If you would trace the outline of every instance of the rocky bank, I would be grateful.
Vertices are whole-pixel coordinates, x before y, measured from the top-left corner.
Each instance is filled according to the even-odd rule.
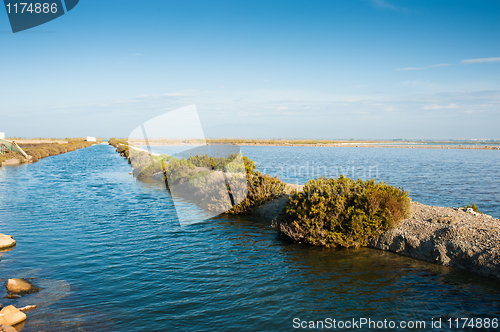
[[[411,218],[405,219],[399,223],[397,228],[387,231],[370,241],[369,246],[378,249],[391,251],[403,255],[434,263],[463,269],[500,280],[500,220],[487,215],[477,213],[469,209],[428,206],[418,203],[412,203],[413,214]]]

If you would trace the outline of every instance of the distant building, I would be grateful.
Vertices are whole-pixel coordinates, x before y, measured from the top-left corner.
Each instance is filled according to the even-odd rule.
[[[86,141],[91,142],[96,142],[97,141],[96,137],[88,137],[87,136]]]
[[[3,155],[6,153],[6,149],[5,145],[1,142],[0,143],[0,154]],[[5,134],[4,132],[0,132],[0,139],[5,139]]]

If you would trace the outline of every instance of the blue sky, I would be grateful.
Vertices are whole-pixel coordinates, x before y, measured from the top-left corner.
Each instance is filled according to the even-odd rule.
[[[207,137],[363,139],[464,139],[479,138],[500,139],[500,1],[438,1],[370,0],[248,1],[82,0],[72,11],[53,21],[32,29],[12,34],[5,10],[0,10],[0,127],[8,136],[37,137],[112,136],[125,137],[141,123],[172,110],[195,103]]]

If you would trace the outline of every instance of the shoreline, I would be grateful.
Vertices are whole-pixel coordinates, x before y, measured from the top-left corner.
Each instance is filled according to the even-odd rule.
[[[218,142],[207,140],[207,145],[226,145],[251,146],[300,147],[345,147],[368,148],[386,148],[429,149],[457,149],[480,150],[500,150],[500,144],[487,144],[465,143],[456,144],[452,143],[448,144],[444,144],[408,143],[399,144],[386,142],[382,143],[354,142],[326,143],[276,143],[254,142]],[[149,141],[149,146],[200,146],[206,144],[175,142],[167,143],[161,142]],[[136,146],[147,146],[146,141],[139,141],[133,140],[129,143]]]

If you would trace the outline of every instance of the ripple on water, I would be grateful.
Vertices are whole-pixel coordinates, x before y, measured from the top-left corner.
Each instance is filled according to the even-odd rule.
[[[124,331],[137,330],[160,331],[286,331],[292,329],[292,319],[356,318],[389,319],[426,319],[443,316],[499,317],[499,283],[460,271],[423,262],[372,249],[342,250],[315,248],[293,244],[278,238],[267,222],[253,218],[218,218],[184,227],[179,226],[172,202],[165,190],[149,186],[138,186],[129,174],[130,166],[107,145],[94,147],[44,159],[36,164],[10,168],[0,168],[0,231],[14,236],[18,243],[15,249],[2,254],[0,278],[20,277],[31,278],[43,291],[17,299],[2,299],[2,305],[38,304],[39,308],[28,313],[29,319],[22,331]],[[279,167],[285,160],[277,149],[277,162],[267,156],[269,150],[249,149],[261,167]],[[437,188],[434,194],[428,187],[416,192],[423,197],[456,191],[456,183],[450,175],[436,182],[447,186]],[[404,174],[386,173],[390,182],[397,182],[422,164],[402,166],[401,161],[413,160],[404,152],[391,168],[396,171],[398,162]],[[362,157],[345,154],[335,155],[335,161],[347,157],[347,165],[355,164]],[[427,181],[425,174],[416,172],[407,181],[418,180],[416,186]],[[316,153],[300,149],[300,160],[316,158]],[[381,163],[383,158],[372,153],[363,158]],[[320,160],[330,160],[330,152],[321,149]],[[472,188],[474,195],[482,195],[480,190]],[[430,158],[424,165],[436,165]],[[491,176],[496,176],[497,168],[493,167]],[[446,168],[435,168],[436,175]]]

